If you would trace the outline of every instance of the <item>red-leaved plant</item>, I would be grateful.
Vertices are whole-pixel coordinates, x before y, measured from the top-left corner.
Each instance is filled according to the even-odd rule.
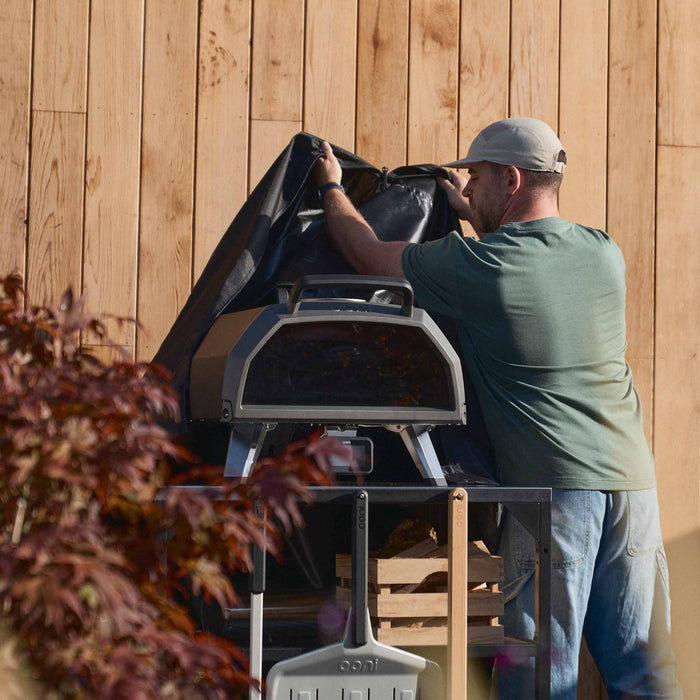
[[[252,542],[279,553],[280,528],[302,523],[298,503],[308,498],[306,483],[330,483],[329,452],[334,446],[314,438],[289,446],[281,456],[262,460],[246,482],[223,480],[220,470],[197,468],[197,480],[216,489],[180,489],[169,475],[168,461],[190,458],[158,422],[159,417],[176,416],[178,403],[164,373],[153,366],[124,360],[105,365],[80,346],[80,334],[88,332],[102,345],[109,344],[103,324],[85,312],[83,299],[66,292],[59,306],[28,306],[19,276],[0,278],[0,605],[4,637],[13,639],[14,661],[24,666],[38,696],[114,698],[233,697],[248,685],[247,661],[239,649],[225,640],[197,632],[187,610],[176,601],[186,579],[188,588],[223,606],[236,599],[229,574],[249,568]],[[253,509],[255,500],[271,515],[264,530]],[[6,696],[28,692],[1,678]]]

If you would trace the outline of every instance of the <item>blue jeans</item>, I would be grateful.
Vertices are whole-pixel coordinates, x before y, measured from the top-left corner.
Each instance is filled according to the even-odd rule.
[[[610,492],[554,489],[553,493],[552,518],[551,698],[576,698],[580,641],[583,635],[605,683],[610,700],[618,698],[681,698],[682,694],[677,678],[677,668],[670,641],[670,603],[667,565],[661,537],[656,490]],[[505,603],[504,623],[506,635],[529,639],[534,638],[534,583],[535,541],[511,513],[505,512],[502,524],[499,554],[504,557],[505,579],[503,588]],[[498,685],[500,698],[529,698],[534,696],[534,663],[520,665],[498,659]]]

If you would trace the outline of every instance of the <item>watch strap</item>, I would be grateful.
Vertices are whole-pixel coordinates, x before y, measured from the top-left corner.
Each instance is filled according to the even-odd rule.
[[[336,182],[330,182],[325,184],[318,188],[318,196],[321,201],[323,196],[328,190],[333,189],[338,189],[344,193],[345,191],[342,185]]]

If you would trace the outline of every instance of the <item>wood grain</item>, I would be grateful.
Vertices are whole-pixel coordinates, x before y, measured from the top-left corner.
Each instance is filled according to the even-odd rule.
[[[700,326],[697,322],[697,301],[700,294],[700,239],[689,234],[700,216],[700,187],[696,179],[687,176],[700,167],[700,149],[686,147],[660,147],[658,151],[656,328],[654,441],[662,526],[670,573],[673,647],[679,661],[680,678],[686,697],[697,697],[700,692],[700,668],[697,663],[698,653],[697,620],[700,616],[698,585],[700,578],[700,387]]]
[[[700,25],[700,3],[695,0],[659,0],[658,74],[659,80],[658,138],[660,144],[700,147],[700,92],[697,87],[700,74],[700,43],[697,38]]]
[[[89,0],[38,0],[36,4],[33,103],[33,110],[50,110],[85,113],[86,109],[88,18],[89,12]]]
[[[461,24],[459,90],[459,135],[458,156],[464,156],[476,134],[490,123],[508,117],[509,53],[507,49],[510,39],[510,0],[493,0],[485,4],[482,0],[461,0]]]
[[[448,503],[449,559],[448,586],[447,655],[447,697],[451,700],[461,700],[466,697],[467,683],[467,650],[468,582],[468,501],[466,489],[456,488],[450,494]]]
[[[116,362],[134,362],[134,346],[113,346],[90,344],[83,343],[82,347],[88,351],[96,358],[105,364],[110,365]]]
[[[280,11],[280,3],[276,0],[256,0],[253,4],[253,30],[251,100],[251,119],[302,121],[302,96],[304,33],[304,0],[287,0],[284,4],[284,11]]]
[[[31,177],[28,242],[27,289],[30,299],[35,303],[58,303],[63,292],[70,286],[79,295],[81,288],[84,153],[85,143],[85,116],[81,114],[39,111],[33,114],[33,145],[31,157]]]
[[[380,168],[384,166],[391,170],[406,163],[406,147],[408,79],[408,32],[409,4],[406,0],[359,0],[357,75],[357,101],[356,154]]]
[[[228,0],[223,4],[217,0],[207,0],[200,4],[199,59],[197,98],[196,175],[193,282],[197,279],[228,225],[247,197],[248,131],[251,15],[250,0]]]
[[[300,121],[282,121],[252,120],[250,131],[250,162],[249,189],[251,193],[277,157],[288,144],[292,137],[302,130],[302,125]]]
[[[512,0],[511,35],[510,116],[534,117],[544,120],[557,132],[558,127],[559,36],[559,0]]]
[[[168,0],[149,0],[146,5],[142,142],[142,157],[138,292],[138,316],[145,330],[137,334],[137,360],[150,360],[170,328],[189,295],[191,282],[194,156],[194,112],[196,88],[197,7],[189,2],[172,3]]]
[[[608,0],[594,0],[584,3],[573,0],[563,0],[561,6],[561,44],[559,92],[559,136],[566,150],[568,162],[560,194],[560,211],[565,218],[602,229],[606,226],[606,190],[608,55],[607,37],[608,17]]]
[[[633,0],[619,0],[610,6],[609,74],[607,230],[622,249],[626,262],[628,359],[631,365],[640,360],[653,359],[654,299],[654,222],[655,166],[656,19],[655,2],[640,3]],[[640,394],[645,412],[650,416],[653,410],[652,395],[646,391]]]
[[[15,272],[25,275],[25,249],[27,202],[29,125],[32,31],[32,0],[18,0],[0,5],[0,243],[0,276]]]
[[[140,148],[143,0],[129,0],[115,4],[109,0],[93,0],[91,8],[86,167],[84,261],[83,281],[91,311],[132,317],[136,316],[136,286]],[[133,346],[135,339],[133,327],[120,325],[108,319],[106,323],[108,332],[120,345]]]
[[[412,0],[410,8],[409,103],[408,160],[410,164],[429,163],[441,164],[455,159],[457,152],[457,116],[459,53],[459,0]]]
[[[355,82],[357,27],[357,0],[307,0],[307,19],[305,41],[304,102],[304,130],[328,140],[334,144],[352,151],[355,145]]]

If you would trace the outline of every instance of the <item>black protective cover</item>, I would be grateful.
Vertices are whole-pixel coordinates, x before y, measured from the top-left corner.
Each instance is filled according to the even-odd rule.
[[[181,421],[176,427],[181,433],[187,430],[188,407],[187,402],[190,365],[193,354],[215,320],[221,314],[278,302],[277,287],[282,284],[293,284],[301,275],[354,273],[352,269],[335,248],[326,233],[324,216],[311,172],[315,160],[321,155],[321,138],[305,133],[298,133],[276,159],[229,226],[207,264],[182,310],[153,360],[173,372],[173,384],[181,398]],[[334,146],[333,150],[343,169],[342,183],[349,196],[382,240],[421,242],[440,238],[450,231],[460,229],[460,224],[443,191],[437,184],[436,176],[446,174],[442,168],[434,165],[405,166],[389,172],[377,168],[348,151]],[[467,378],[467,426],[439,427],[444,461],[458,463],[478,480],[487,475],[491,463],[490,448],[480,416],[477,399]],[[456,338],[447,319],[435,319],[445,333]],[[347,290],[335,290],[336,296],[346,296]],[[457,471],[455,481],[464,481]],[[460,352],[459,343],[453,341],[456,350]],[[325,289],[322,296],[333,296]]]

